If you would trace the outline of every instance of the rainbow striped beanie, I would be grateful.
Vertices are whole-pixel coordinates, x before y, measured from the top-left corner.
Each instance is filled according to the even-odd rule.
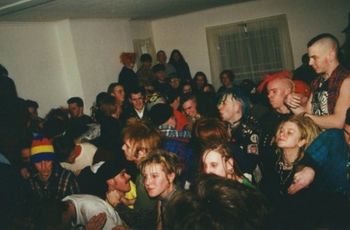
[[[39,137],[34,137],[31,148],[31,162],[36,163],[45,160],[49,160],[53,161],[55,159],[55,155],[54,150],[52,143],[49,139],[42,137],[37,136]]]

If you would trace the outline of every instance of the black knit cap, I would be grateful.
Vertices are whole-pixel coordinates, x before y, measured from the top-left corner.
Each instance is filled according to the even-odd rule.
[[[158,104],[154,105],[150,111],[150,116],[151,120],[155,126],[157,126],[161,125],[167,121],[173,114],[173,111],[170,105],[163,103]]]
[[[125,169],[125,166],[118,161],[111,161],[104,163],[98,170],[96,174],[96,176],[102,181],[106,181],[113,178],[117,175],[123,170]]]

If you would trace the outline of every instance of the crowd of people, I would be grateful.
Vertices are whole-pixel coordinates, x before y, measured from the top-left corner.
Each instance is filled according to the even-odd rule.
[[[163,50],[157,51],[157,64],[153,63],[151,54],[142,54],[140,58],[141,67],[135,72],[136,55],[132,53],[121,53],[120,59],[123,66],[116,82],[109,83],[104,92],[100,92],[91,108],[91,115],[84,114],[84,100],[78,96],[67,99],[67,106],[54,108],[43,118],[38,116],[38,102],[18,98],[15,84],[4,66],[0,65],[0,173],[1,193],[0,224],[3,229],[151,229],[339,229],[350,229],[349,204],[350,93],[350,71],[344,68],[338,57],[339,43],[333,35],[325,33],[312,38],[307,45],[307,63],[293,71],[283,70],[265,75],[257,85],[249,79],[237,83],[233,70],[223,70],[219,75],[222,86],[217,91],[209,82],[205,73],[199,70],[192,77],[190,68],[180,51],[176,49],[172,51],[168,63],[166,54]]]

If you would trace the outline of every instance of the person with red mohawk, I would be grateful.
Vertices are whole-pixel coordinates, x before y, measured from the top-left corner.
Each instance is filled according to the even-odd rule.
[[[286,98],[293,92],[294,85],[292,80],[292,73],[289,71],[281,71],[266,75],[257,88],[257,92],[260,93],[266,92],[270,107],[269,111],[262,116],[259,120],[260,125],[262,126],[262,130],[264,130],[264,146],[266,147],[270,146],[277,129],[278,125],[283,121],[287,120],[292,114],[291,112],[285,103]]]

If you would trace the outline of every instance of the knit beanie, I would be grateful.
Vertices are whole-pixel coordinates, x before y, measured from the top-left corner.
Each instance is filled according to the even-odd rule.
[[[154,105],[150,111],[150,118],[151,120],[155,126],[159,126],[166,122],[173,114],[173,110],[170,105],[163,103],[159,104]]]
[[[53,146],[50,140],[41,136],[34,137],[31,148],[31,162],[36,163],[44,160],[48,160],[52,161],[55,159],[55,155]]]

